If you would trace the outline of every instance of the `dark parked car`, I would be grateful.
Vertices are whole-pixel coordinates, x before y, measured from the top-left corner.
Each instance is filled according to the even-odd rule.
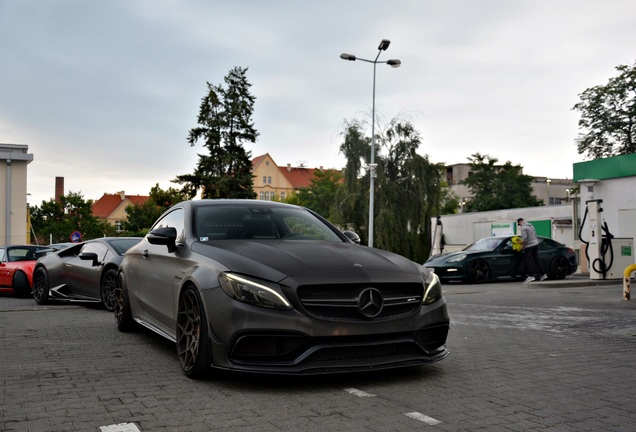
[[[35,267],[33,275],[33,295],[36,302],[41,305],[54,301],[100,302],[108,311],[114,310],[114,290],[118,267],[126,251],[142,239],[135,237],[108,237],[91,240],[64,248],[39,260]]]
[[[128,331],[140,324],[176,343],[179,364],[186,375],[196,377],[207,375],[213,368],[269,373],[310,374],[359,371],[429,364],[447,357],[445,344],[449,327],[449,318],[438,277],[426,268],[396,254],[355,244],[352,233],[344,234],[320,216],[304,208],[275,202],[252,200],[196,200],[177,204],[162,215],[145,238],[127,252],[120,266],[120,285],[116,290],[115,319],[120,331]]]
[[[30,297],[32,289],[32,278],[33,272],[37,259],[53,251],[47,247],[32,245],[8,245],[6,246],[0,246],[0,293],[11,293],[18,297]]]
[[[470,245],[461,251],[436,255],[425,262],[424,266],[433,270],[438,275],[442,282],[455,281],[478,283],[500,279],[523,279],[526,275],[524,256],[522,252],[514,250],[513,236],[494,236],[481,239]],[[574,250],[554,240],[539,236],[539,259],[545,272],[550,279],[562,279],[577,270],[577,260]]]

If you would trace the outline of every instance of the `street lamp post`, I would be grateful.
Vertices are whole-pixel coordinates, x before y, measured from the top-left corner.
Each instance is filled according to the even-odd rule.
[[[394,68],[401,66],[401,60],[394,59],[383,61],[378,61],[381,52],[387,50],[390,44],[389,40],[383,39],[378,46],[378,53],[375,60],[370,60],[356,57],[355,55],[343,53],[339,56],[344,60],[353,61],[359,60],[373,64],[373,81],[372,114],[372,131],[371,150],[369,168],[370,183],[369,202],[369,211],[368,246],[373,248],[374,224],[374,187],[375,169],[377,165],[375,162],[375,100],[376,66],[379,63],[385,63]]]

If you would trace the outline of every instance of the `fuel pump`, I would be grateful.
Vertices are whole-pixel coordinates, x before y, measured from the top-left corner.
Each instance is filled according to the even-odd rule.
[[[614,237],[610,232],[606,222],[602,220],[602,199],[594,199],[594,186],[601,180],[593,179],[586,179],[578,181],[583,185],[587,187],[587,196],[585,212],[581,224],[579,232],[579,237],[582,243],[586,245],[586,255],[589,265],[590,279],[606,279],[609,271],[613,265],[614,255],[612,240]],[[587,225],[588,241],[584,240],[583,229],[585,227],[586,219],[588,219]]]
[[[436,254],[440,254],[444,252],[444,247],[443,226],[441,216],[437,216],[433,236],[433,242],[429,257]]]

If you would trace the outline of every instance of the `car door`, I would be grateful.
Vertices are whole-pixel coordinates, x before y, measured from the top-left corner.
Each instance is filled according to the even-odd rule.
[[[84,296],[95,298],[100,298],[100,277],[104,260],[108,251],[108,247],[102,243],[97,241],[93,242],[86,242],[82,247],[78,254],[65,262],[65,277],[68,287],[73,293]],[[81,259],[82,254],[88,253],[95,253],[97,256],[97,261]]]
[[[133,288],[146,315],[151,318],[155,325],[159,325],[171,334],[175,331],[175,317],[178,283],[175,277],[179,250],[169,251],[166,245],[154,245],[144,240],[140,255],[135,272],[137,277],[131,278],[138,286]],[[177,208],[165,215],[154,225],[152,229],[172,227],[176,229],[177,235],[177,243],[183,240],[185,211],[181,208]]]
[[[7,265],[7,256],[5,248],[0,248],[0,287],[11,287],[12,285],[11,275],[12,275],[11,271]]]
[[[519,266],[521,259],[521,254],[513,250],[511,238],[509,238],[502,241],[502,242],[493,253],[492,266],[494,276],[498,278],[505,277],[513,277],[520,271]]]

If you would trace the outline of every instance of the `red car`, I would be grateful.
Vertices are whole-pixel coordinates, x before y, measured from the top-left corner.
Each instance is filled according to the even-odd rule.
[[[50,247],[31,245],[8,245],[6,246],[0,246],[0,293],[12,293],[19,297],[27,297],[31,295],[32,289],[32,280],[33,270],[36,263],[37,259],[52,251]]]

